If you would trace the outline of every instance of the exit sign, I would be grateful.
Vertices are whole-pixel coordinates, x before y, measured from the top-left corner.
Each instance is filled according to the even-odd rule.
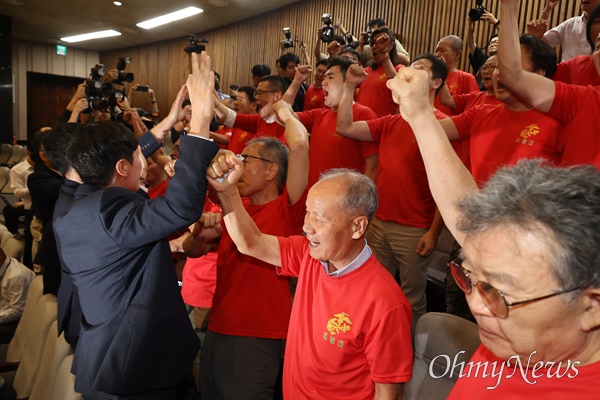
[[[67,48],[66,46],[58,45],[56,47],[56,54],[59,55],[66,56],[67,52]]]

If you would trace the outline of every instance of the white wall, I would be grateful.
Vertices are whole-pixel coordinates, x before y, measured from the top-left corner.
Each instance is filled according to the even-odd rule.
[[[56,45],[20,40],[13,40],[12,53],[12,66],[14,77],[14,85],[15,101],[13,109],[13,121],[14,131],[17,139],[27,139],[27,73],[32,72],[84,78],[88,76],[90,68],[99,62],[99,53],[95,51],[84,50],[68,47],[66,56],[56,55]]]

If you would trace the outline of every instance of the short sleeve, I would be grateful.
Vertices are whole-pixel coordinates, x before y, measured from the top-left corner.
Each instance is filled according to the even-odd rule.
[[[374,142],[380,142],[385,124],[389,116],[384,116],[386,117],[382,117],[366,121],[369,127],[370,133],[372,137]]]
[[[375,323],[365,336],[365,353],[370,369],[372,382],[385,384],[390,383],[399,383],[409,381],[412,375],[413,355],[411,329],[412,324],[411,311],[408,305],[401,304],[391,310]]]
[[[459,134],[461,140],[464,140],[470,138],[471,130],[474,120],[482,106],[476,106],[478,107],[473,107],[458,115],[450,117],[454,123]]]
[[[234,123],[234,127],[250,132],[257,132],[259,124],[261,117],[257,114],[251,114],[247,115],[238,113]]]
[[[305,251],[307,251],[307,239],[301,236],[292,236],[288,238],[280,237],[277,238],[279,243],[280,251],[280,262],[281,267],[276,269],[277,273],[281,275],[288,276],[298,277],[300,273],[302,261],[303,260]]]
[[[307,111],[299,112],[295,115],[297,115],[300,122],[304,125],[308,132],[311,132],[315,115],[314,110],[311,110]]]

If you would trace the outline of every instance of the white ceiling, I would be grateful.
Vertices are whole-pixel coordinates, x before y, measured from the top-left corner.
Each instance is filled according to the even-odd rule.
[[[118,7],[113,4],[113,0],[0,0],[0,14],[12,17],[13,38],[61,45],[60,38],[80,34],[111,29],[121,32],[120,36],[68,44],[68,46],[91,50],[101,51],[141,45],[186,36],[191,33],[198,33],[229,24],[294,3],[300,0],[121,0],[122,6]],[[194,6],[204,9],[203,13],[172,23],[148,30],[136,27],[136,23],[184,8]],[[214,4],[227,3],[223,8]]]

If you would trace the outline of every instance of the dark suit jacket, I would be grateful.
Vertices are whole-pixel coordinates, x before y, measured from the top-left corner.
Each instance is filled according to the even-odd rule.
[[[149,200],[130,190],[113,187],[102,189],[86,184],[79,185],[72,195],[61,192],[54,217],[54,228],[64,269],[71,277],[79,296],[82,312],[81,335],[77,346],[72,370],[76,377],[75,389],[86,397],[99,390],[114,395],[129,395],[163,389],[177,385],[189,372],[199,347],[198,339],[193,331],[180,294],[167,240],[168,235],[192,224],[201,215],[206,189],[205,169],[220,147],[215,144],[198,138],[184,137],[182,141],[180,157],[176,165],[176,172],[164,197]]]
[[[80,324],[82,313],[78,295],[73,284],[71,276],[62,267],[61,274],[60,285],[57,292],[58,308],[57,320],[58,326],[58,336],[64,331],[64,337],[74,351],[80,335]],[[64,184],[61,189],[62,193],[62,200],[54,210],[59,215],[63,215],[67,212],[79,183],[64,178]],[[148,131],[138,138],[138,142],[145,158],[149,157],[161,147],[150,131]],[[139,193],[148,198],[148,196],[140,189]]]
[[[52,217],[57,199],[63,182],[63,177],[43,164],[39,164],[36,169],[28,178],[27,184],[31,194],[32,202],[32,208],[36,217],[42,224],[42,237],[35,257],[33,262],[44,267],[43,279],[44,285],[44,294],[52,293],[56,295],[60,284],[60,262],[56,248],[56,244],[52,227]]]

